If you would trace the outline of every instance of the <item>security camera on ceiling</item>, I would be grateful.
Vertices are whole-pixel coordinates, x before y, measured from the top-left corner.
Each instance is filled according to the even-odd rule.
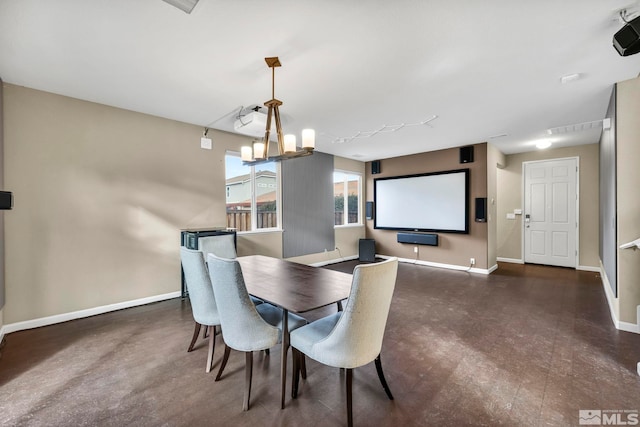
[[[640,52],[640,16],[636,17],[628,22],[626,18],[626,11],[621,11],[620,16],[625,23],[625,25],[617,32],[613,35],[613,46],[621,56],[628,56]]]

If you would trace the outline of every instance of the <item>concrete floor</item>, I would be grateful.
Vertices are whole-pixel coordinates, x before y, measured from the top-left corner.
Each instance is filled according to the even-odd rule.
[[[387,326],[382,354],[385,375],[396,400],[388,401],[372,364],[354,370],[354,424],[364,426],[560,425],[579,425],[579,410],[622,411],[624,417],[640,410],[640,378],[635,371],[640,360],[640,335],[617,331],[612,324],[605,296],[597,273],[542,266],[505,264],[488,276],[400,263],[396,289]],[[244,356],[233,351],[221,382],[214,382],[223,347],[219,336],[213,373],[205,374],[206,340],[200,340],[192,353],[186,353],[194,325],[188,300],[176,299],[46,327],[8,334],[0,363],[0,424],[26,426],[255,426],[346,426],[344,372],[307,360],[308,375],[295,401],[288,396],[285,410],[280,409],[279,367],[280,347],[272,348],[270,356],[255,355],[250,411],[241,412],[244,383]],[[309,314],[310,321],[336,311],[334,305]],[[347,262],[327,267],[351,272],[356,262]]]

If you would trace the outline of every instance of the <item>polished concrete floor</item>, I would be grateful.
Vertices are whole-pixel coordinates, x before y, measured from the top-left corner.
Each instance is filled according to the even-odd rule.
[[[612,324],[598,273],[551,267],[505,264],[488,276],[401,263],[383,346],[382,361],[395,401],[387,400],[372,364],[354,370],[354,423],[361,426],[452,426],[475,425],[569,426],[579,424],[579,410],[640,411],[640,379],[635,370],[640,357],[640,335],[617,331]],[[0,425],[51,426],[346,426],[344,372],[307,360],[308,377],[295,401],[288,396],[285,410],[279,409],[279,347],[255,356],[251,409],[241,412],[244,383],[244,356],[233,351],[221,382],[213,382],[222,352],[221,337],[216,348],[214,372],[205,374],[206,340],[200,340],[194,352],[186,353],[193,327],[189,301],[177,299],[7,335],[0,362]],[[356,262],[346,262],[328,267],[351,272]],[[335,311],[333,306],[310,314],[311,320]]]

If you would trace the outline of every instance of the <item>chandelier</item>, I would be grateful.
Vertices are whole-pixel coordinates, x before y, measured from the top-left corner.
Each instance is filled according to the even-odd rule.
[[[292,134],[283,135],[279,109],[283,102],[275,98],[275,68],[282,66],[278,57],[267,57],[265,60],[268,66],[272,71],[272,99],[264,103],[264,106],[268,108],[264,138],[260,141],[256,141],[250,146],[245,146],[241,147],[241,158],[244,165],[252,165],[269,161],[276,161],[307,156],[312,154],[315,147],[315,131],[312,129],[303,129],[302,134],[302,148],[298,149],[296,142],[296,136]],[[275,120],[275,127],[277,135],[278,151],[278,156],[269,156],[269,147],[272,119]]]

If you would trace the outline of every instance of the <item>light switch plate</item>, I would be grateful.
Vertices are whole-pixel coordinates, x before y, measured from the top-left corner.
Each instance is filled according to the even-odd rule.
[[[507,213],[506,217],[507,219],[514,220],[516,217],[517,216],[513,213]]]
[[[514,209],[514,212],[513,213],[517,215],[521,215],[523,211],[521,210],[523,209]]]

